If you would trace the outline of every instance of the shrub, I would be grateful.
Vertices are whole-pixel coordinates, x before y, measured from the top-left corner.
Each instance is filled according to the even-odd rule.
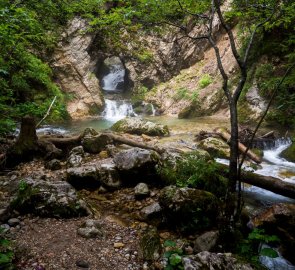
[[[210,75],[208,74],[204,74],[206,75],[203,75],[199,81],[199,87],[202,89],[206,87],[211,84],[213,80],[212,79]]]

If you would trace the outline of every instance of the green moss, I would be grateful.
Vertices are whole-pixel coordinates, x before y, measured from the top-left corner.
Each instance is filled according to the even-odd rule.
[[[162,247],[161,246],[159,234],[155,228],[150,228],[152,229],[147,229],[146,233],[145,231],[140,241],[140,251],[142,259],[150,261],[156,260],[158,259],[161,252]]]
[[[281,153],[281,156],[287,160],[291,162],[295,162],[295,142],[293,142],[290,146]]]
[[[212,79],[210,75],[208,74],[204,74],[199,81],[199,87],[202,89],[206,87],[211,84],[213,80]]]

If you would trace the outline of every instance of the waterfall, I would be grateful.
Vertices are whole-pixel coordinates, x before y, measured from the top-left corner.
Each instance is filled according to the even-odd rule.
[[[125,71],[125,69],[121,66],[123,65],[113,65],[111,66],[110,67],[110,72],[102,78],[102,86],[103,90],[108,91],[118,91],[122,90],[122,85],[124,85]]]
[[[113,100],[105,99],[105,108],[103,112],[102,113],[102,117],[107,120],[112,121],[117,121],[125,117],[130,116],[137,116],[133,109],[132,105],[126,101],[122,100]]]

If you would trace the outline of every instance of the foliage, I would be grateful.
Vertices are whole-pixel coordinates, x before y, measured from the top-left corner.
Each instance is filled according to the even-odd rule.
[[[166,267],[165,266],[165,270],[183,270],[184,268],[182,263],[182,259],[183,251],[182,249],[176,247],[176,243],[175,242],[170,240],[166,240],[164,243],[164,247],[169,247],[169,251],[167,251],[164,253],[164,257],[168,259],[168,263]]]
[[[1,226],[0,228],[0,269],[8,269],[6,270],[14,269],[13,264],[14,254],[12,248],[11,243],[9,240],[5,238],[4,234],[4,230]]]
[[[175,184],[180,187],[190,187],[205,190],[210,192],[214,194],[218,197],[222,197],[225,196],[227,185],[227,180],[221,173],[221,168],[219,164],[213,160],[209,160],[206,156],[201,156],[193,152],[191,153],[185,154],[179,159],[175,163],[171,162],[166,162],[159,170],[159,172],[164,179],[170,184]]]
[[[202,89],[206,87],[212,83],[212,79],[210,75],[208,74],[204,74],[199,81],[199,87]]]
[[[258,258],[260,255],[263,256],[267,256],[273,258],[279,257],[277,253],[274,249],[270,248],[264,248],[260,250],[259,251],[259,246],[263,243],[271,244],[275,244],[279,242],[279,238],[275,235],[270,235],[266,234],[264,230],[262,229],[255,228],[242,243],[240,247],[239,253],[243,256],[254,262],[258,262]]]

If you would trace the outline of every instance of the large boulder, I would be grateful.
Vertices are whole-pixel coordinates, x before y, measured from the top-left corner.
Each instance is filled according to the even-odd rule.
[[[218,215],[218,200],[212,193],[201,190],[190,188],[185,187],[181,188],[174,186],[168,186],[163,188],[160,194],[159,201],[160,205],[163,210],[163,214],[167,220],[168,225],[175,226],[179,227],[181,230],[186,231],[201,230],[212,227],[215,222]]]
[[[75,191],[67,182],[59,181],[50,182],[41,180],[35,180],[31,178],[27,178],[20,182],[17,194],[11,204],[11,208],[16,210],[22,214],[31,213],[40,216],[45,217],[68,218],[81,216],[85,216],[89,212],[84,201],[79,200]]]
[[[102,186],[108,189],[116,189],[121,186],[121,182],[119,174],[116,166],[113,161],[109,158],[104,160],[100,163],[95,164],[91,163],[84,164],[83,166],[72,168],[67,169],[67,181],[78,190],[82,189],[91,190],[95,190]]]
[[[125,180],[125,184],[130,184],[135,182],[138,183],[142,182],[143,180],[146,181],[156,180],[157,175],[155,167],[159,161],[160,157],[155,151],[138,148],[130,148],[132,149],[125,150],[120,152],[115,155],[113,160],[121,175],[123,180]]]
[[[184,270],[205,270],[209,269],[228,270],[253,270],[253,268],[248,264],[240,262],[229,253],[211,253],[207,251],[203,251],[195,255],[186,256],[182,258],[183,266],[184,266]]]
[[[295,248],[295,204],[285,204],[281,203],[272,206],[254,218],[253,221],[254,226],[259,227],[264,229],[267,234],[272,235],[277,235],[281,241],[280,242],[282,246],[281,250],[284,257],[294,264],[295,260],[293,252]]]
[[[198,146],[202,149],[207,151],[208,153],[214,157],[225,158],[227,158],[227,160],[230,156],[230,149],[229,145],[222,140],[217,138],[211,137],[209,137],[199,142]]]
[[[143,134],[151,136],[167,136],[169,135],[169,131],[168,126],[164,125],[158,124],[138,118],[131,118],[127,117],[115,123],[111,128],[113,131],[141,135]]]
[[[99,153],[103,150],[105,150],[107,145],[112,143],[113,142],[111,138],[105,134],[98,134],[94,136],[90,135],[85,136],[82,140],[82,145],[85,151],[89,153],[93,153],[94,154]]]

